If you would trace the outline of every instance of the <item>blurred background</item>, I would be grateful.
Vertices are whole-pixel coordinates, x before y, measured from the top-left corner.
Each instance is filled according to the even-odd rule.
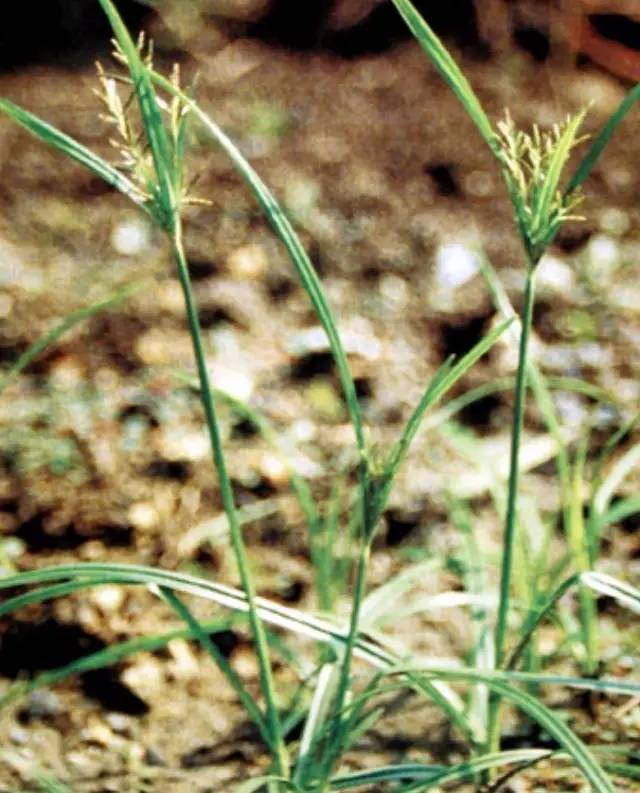
[[[499,173],[474,128],[385,0],[122,0],[117,4],[132,30],[144,29],[154,41],[158,68],[179,62],[185,85],[194,79],[199,102],[231,136],[286,206],[323,280],[348,352],[374,445],[384,448],[396,435],[434,370],[448,355],[465,353],[497,320],[479,269],[483,256],[495,266],[515,306],[519,305],[525,267]],[[0,395],[0,542],[4,569],[70,559],[112,559],[192,569],[234,582],[197,394],[189,384],[194,370],[180,291],[162,236],[119,195],[0,117],[0,366],[8,367],[47,329],[71,312],[132,286],[135,292],[67,333]],[[327,344],[289,262],[246,188],[199,128],[191,133],[191,192],[211,203],[187,210],[186,243],[215,384],[270,418],[321,502],[328,500],[337,479],[347,491],[353,455],[351,434]],[[632,111],[586,185],[582,221],[568,224],[540,266],[533,354],[557,385],[557,405],[570,444],[590,421],[596,445],[638,411],[640,362],[640,246],[637,114]],[[588,104],[586,132],[595,133],[640,76],[640,1],[450,0],[415,3],[455,54],[494,122],[508,109],[519,124],[548,126]],[[422,435],[401,475],[377,541],[371,583],[381,582],[404,561],[440,553],[451,565],[425,586],[450,587],[460,545],[448,514],[451,496],[469,503],[484,549],[498,559],[500,538],[490,486],[506,470],[511,402],[507,391],[490,387],[485,396]],[[4,11],[0,39],[0,94],[28,108],[102,154],[117,159],[95,90],[95,59],[110,68],[109,31],[96,1],[23,0]],[[132,739],[171,762],[198,762],[193,746],[210,738],[211,722],[199,703],[214,696],[215,684],[197,677],[198,662],[186,645],[169,653],[175,697],[168,712],[165,667],[144,656],[85,689],[87,701],[72,687],[48,706],[50,721],[94,772],[105,759],[91,742],[100,705],[132,715],[154,710],[153,726],[127,723]],[[313,606],[305,527],[281,459],[240,412],[223,406],[223,423],[238,500],[249,516],[246,532],[262,592],[285,602]],[[161,628],[165,612],[119,589],[95,594],[80,605],[68,600],[5,628],[0,673],[12,677],[27,663],[65,663],[64,645],[107,641]],[[532,406],[526,420],[524,493],[550,522],[558,517],[552,441]],[[516,367],[514,349],[501,343],[459,383],[455,394],[508,379]],[[606,569],[613,574],[639,573],[637,527],[628,520],[608,536]],[[465,622],[423,634],[430,651],[444,656],[465,652]],[[251,666],[246,640],[230,632],[229,652]],[[59,739],[44,729],[40,748],[60,760]],[[22,723],[38,731],[42,722],[28,703]],[[35,649],[45,643],[62,649],[47,661]],[[188,713],[194,730],[185,736],[176,713]],[[562,386],[563,379],[587,383],[582,393]],[[10,736],[15,724],[4,715],[0,729]],[[631,493],[638,482],[634,473],[624,485]]]

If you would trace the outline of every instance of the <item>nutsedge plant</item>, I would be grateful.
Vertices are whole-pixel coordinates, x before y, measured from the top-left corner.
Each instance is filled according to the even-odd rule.
[[[632,696],[640,693],[640,684],[620,680],[554,676],[538,670],[516,671],[539,626],[556,608],[563,594],[578,586],[583,593],[604,592],[629,608],[640,609],[640,593],[625,583],[593,571],[594,556],[580,552],[581,564],[549,593],[534,593],[516,634],[512,637],[512,576],[518,524],[519,454],[528,381],[552,425],[556,421],[544,378],[535,374],[527,353],[533,313],[535,268],[563,222],[573,217],[579,188],[616,126],[632,104],[628,101],[596,140],[564,192],[560,184],[572,149],[583,140],[578,135],[584,114],[580,112],[549,132],[517,130],[509,115],[494,128],[455,61],[408,0],[392,0],[476,126],[504,176],[524,250],[525,289],[520,328],[502,563],[497,608],[483,600],[484,579],[468,577],[469,599],[479,631],[473,666],[438,664],[390,649],[380,625],[420,577],[434,572],[432,562],[412,567],[373,592],[367,592],[367,571],[373,540],[397,473],[427,413],[503,334],[515,330],[513,312],[504,311],[504,320],[461,359],[446,361],[431,380],[396,444],[380,457],[369,448],[361,409],[337,325],[312,262],[276,199],[226,134],[180,85],[177,70],[169,80],[154,70],[150,50],[132,40],[111,0],[99,0],[115,32],[116,60],[129,71],[126,79],[99,69],[100,94],[119,160],[116,166],[7,99],[0,100],[0,109],[36,136],[94,172],[136,204],[165,232],[182,288],[211,449],[241,587],[237,588],[181,573],[136,565],[93,563],[53,566],[0,579],[0,588],[26,588],[0,604],[0,617],[32,604],[107,583],[145,586],[168,604],[184,623],[184,629],[118,644],[10,689],[0,701],[3,705],[33,689],[76,673],[110,664],[141,650],[157,649],[179,635],[197,640],[221,669],[263,739],[273,761],[267,774],[240,786],[238,793],[262,790],[313,793],[395,784],[395,791],[424,791],[455,781],[472,781],[501,767],[509,774],[547,758],[574,763],[595,792],[614,792],[607,767],[624,776],[633,774],[632,761],[613,762],[588,748],[560,717],[530,693],[534,686],[553,685]],[[350,616],[346,624],[281,606],[257,595],[223,447],[217,405],[221,397],[211,381],[183,244],[183,208],[193,201],[185,174],[187,125],[193,117],[227,155],[247,184],[285,248],[327,336],[356,440],[358,484],[350,521],[355,552]],[[470,759],[450,767],[406,762],[353,773],[339,767],[345,752],[382,714],[377,697],[406,688],[434,702],[470,745]],[[210,638],[229,621],[198,622],[182,597],[195,596],[226,608],[249,624],[258,661],[261,701],[256,701]],[[338,565],[332,545],[339,531],[339,505],[323,517],[306,482],[292,470],[292,485],[307,520],[320,607],[326,611],[335,604]],[[274,679],[271,655],[284,649],[265,626],[296,633],[322,645],[316,669],[290,703],[284,702]],[[558,748],[500,751],[501,703],[506,700],[547,732]],[[459,504],[452,509],[454,523],[467,534],[469,555],[476,554],[471,515]],[[273,427],[248,407],[235,404],[275,444]],[[365,685],[356,681],[353,664],[358,657],[373,669]],[[595,522],[611,519],[606,494],[600,497]],[[572,537],[578,546],[586,534],[574,521]],[[301,740],[291,741],[287,735],[303,720]],[[454,684],[471,686],[472,696],[466,701]],[[584,467],[575,464],[574,490]],[[493,291],[500,309],[499,284]]]

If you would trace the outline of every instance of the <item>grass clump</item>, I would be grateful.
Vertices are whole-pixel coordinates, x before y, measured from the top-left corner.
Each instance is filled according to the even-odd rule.
[[[461,69],[408,0],[392,0],[478,129],[503,175],[523,245],[524,306],[518,323],[495,275],[487,265],[486,280],[504,320],[459,360],[448,360],[438,369],[393,447],[375,454],[368,444],[361,407],[336,322],[315,270],[294,228],[269,189],[213,119],[180,87],[177,71],[168,79],[154,71],[151,55],[131,38],[111,0],[98,0],[113,27],[117,59],[129,72],[117,78],[100,69],[101,94],[120,160],[115,166],[7,99],[0,100],[0,109],[36,136],[97,174],[146,212],[167,237],[182,290],[209,437],[240,584],[237,589],[201,577],[136,565],[93,563],[55,566],[0,578],[2,589],[26,588],[0,604],[0,616],[22,607],[107,583],[144,586],[163,599],[185,624],[183,630],[117,645],[9,690],[3,704],[38,686],[87,669],[107,665],[140,650],[159,647],[179,635],[195,638],[220,668],[261,735],[273,761],[267,775],[240,786],[238,793],[262,790],[315,793],[392,784],[395,791],[426,791],[454,781],[476,781],[504,766],[509,774],[547,758],[575,764],[595,792],[615,791],[606,767],[625,777],[632,774],[632,762],[608,763],[587,747],[571,728],[533,693],[542,685],[562,685],[579,690],[638,695],[640,685],[622,680],[546,674],[534,643],[537,627],[559,608],[563,595],[577,587],[581,598],[582,639],[592,672],[594,625],[593,592],[605,592],[629,608],[640,609],[640,593],[629,585],[595,571],[597,536],[606,520],[613,519],[602,480],[594,494],[594,518],[581,525],[576,517],[586,446],[571,461],[566,453],[547,381],[529,359],[536,266],[563,222],[573,217],[580,186],[629,105],[625,104],[600,134],[564,190],[561,184],[585,114],[580,112],[549,132],[517,130],[509,115],[494,128]],[[353,551],[351,610],[346,623],[284,607],[257,594],[222,442],[217,407],[221,397],[211,382],[183,242],[183,208],[193,200],[184,177],[188,120],[196,119],[234,164],[263,209],[272,228],[284,246],[328,338],[355,438],[357,486],[350,504],[349,536]],[[514,335],[520,352],[515,380],[509,475],[505,491],[494,490],[505,524],[499,589],[495,605],[482,599],[486,577],[468,567],[467,582],[476,632],[472,664],[437,664],[390,650],[383,631],[370,635],[381,616],[390,615],[415,581],[433,571],[431,562],[404,572],[377,591],[367,592],[367,576],[373,541],[400,467],[426,415],[502,335]],[[469,759],[452,766],[404,763],[354,773],[339,769],[345,752],[382,714],[377,697],[406,688],[435,703],[469,744]],[[524,520],[518,502],[522,424],[528,387],[532,391],[558,447],[557,456],[570,551],[567,564],[552,576],[544,542],[532,560],[521,552]],[[306,481],[292,470],[292,485],[306,517],[320,607],[330,612],[344,583],[343,559],[337,559],[334,546],[339,531],[340,487],[328,513],[323,516]],[[181,596],[196,596],[231,610],[248,622],[257,655],[261,696],[257,702],[210,638],[220,624],[198,622]],[[319,644],[316,668],[290,703],[283,702],[274,677],[267,625],[299,634]],[[556,747],[501,751],[501,703],[507,700],[552,737]],[[473,535],[473,519],[463,504],[453,503],[452,520],[466,535],[469,560],[482,555]],[[526,582],[524,618],[514,607],[513,575],[516,564],[522,565]],[[270,442],[278,444],[272,426],[248,407],[236,404]],[[354,661],[358,657],[373,669],[363,684],[355,679]],[[290,740],[291,727],[303,721],[300,739]],[[554,585],[545,591],[535,581],[544,574]],[[459,683],[471,689],[469,697],[459,695]]]

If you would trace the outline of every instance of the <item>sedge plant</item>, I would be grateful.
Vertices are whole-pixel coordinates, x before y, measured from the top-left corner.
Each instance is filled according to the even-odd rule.
[[[519,456],[528,378],[530,377],[529,344],[533,316],[536,267],[564,221],[575,219],[574,210],[580,200],[579,190],[615,130],[640,95],[640,87],[634,88],[607,122],[563,190],[561,180],[573,149],[584,140],[578,134],[586,112],[580,111],[546,133],[536,127],[529,133],[517,129],[510,115],[493,127],[469,83],[453,59],[409,0],[392,0],[410,29],[454,93],[498,162],[512,203],[514,220],[523,244],[525,274],[519,338],[518,362],[515,382],[511,445],[498,609],[495,628],[494,653],[496,668],[503,668],[505,660],[518,515]],[[560,451],[560,471],[563,476],[564,502],[567,506],[566,529],[578,571],[586,573],[595,560],[589,554],[582,524],[580,488],[584,451],[579,452],[571,482],[566,460]],[[594,611],[591,593],[581,590],[581,610],[585,645],[589,671],[593,671],[593,633]],[[494,696],[490,708],[488,730],[488,748],[497,749],[500,741],[499,696]],[[541,376],[537,373],[535,383],[539,402],[548,396]],[[549,419],[551,403],[547,398],[545,414]]]
[[[594,791],[614,791],[605,765],[564,722],[521,685],[564,685],[582,690],[638,695],[640,685],[620,680],[565,677],[517,671],[507,650],[514,543],[516,530],[520,440],[527,383],[527,364],[537,262],[561,225],[573,212],[577,190],[600,153],[594,146],[565,193],[559,188],[563,171],[578,137],[581,113],[549,133],[517,131],[509,117],[494,129],[459,67],[408,0],[393,1],[475,123],[504,174],[526,255],[525,298],[521,326],[501,581],[493,646],[494,664],[440,665],[390,648],[381,632],[367,633],[381,607],[405,590],[407,578],[388,583],[385,591],[367,593],[367,573],[373,540],[397,473],[427,413],[512,324],[512,318],[505,319],[460,360],[449,360],[437,371],[395,445],[382,457],[371,452],[356,391],[336,322],[318,276],[293,227],[273,195],[227,135],[180,85],[176,72],[169,80],[154,70],[150,55],[133,41],[111,0],[98,0],[113,27],[117,58],[129,72],[125,81],[100,71],[101,93],[121,161],[117,167],[9,100],[0,100],[0,109],[36,136],[97,174],[136,204],[165,232],[182,288],[213,459],[240,581],[239,589],[196,576],[137,565],[90,563],[53,566],[0,579],[0,588],[28,587],[0,604],[0,616],[19,608],[107,583],[146,586],[172,608],[184,623],[183,635],[196,639],[217,663],[259,731],[273,761],[267,774],[238,788],[243,793],[260,790],[317,793],[390,783],[399,791],[429,790],[451,781],[468,780],[497,767],[522,768],[551,756],[547,749],[500,751],[500,702],[506,700],[537,723],[557,742],[556,758],[575,763]],[[217,394],[210,376],[183,244],[183,209],[194,200],[186,187],[187,122],[194,118],[226,154],[253,193],[286,250],[328,338],[353,430],[357,455],[357,488],[352,520],[355,547],[351,610],[347,623],[286,608],[257,595],[221,439]],[[376,696],[405,688],[436,703],[469,743],[474,756],[454,766],[405,763],[359,772],[339,769],[344,752],[377,718]],[[265,625],[297,633],[322,645],[317,671],[312,677],[300,742],[289,742],[286,736],[297,718],[285,715],[272,670],[270,640]],[[199,622],[190,611],[183,596],[195,596],[235,611],[248,622],[257,655],[262,703],[256,702],[209,638],[217,624]],[[556,589],[529,618],[515,650],[519,653],[565,592],[578,585],[609,594],[633,609],[640,605],[640,593],[620,581],[582,569]],[[310,526],[312,561],[323,568],[317,576],[320,605],[332,607],[335,594],[323,590],[335,564],[329,541],[338,530],[335,512],[325,526],[301,477],[292,482]],[[174,633],[116,645],[9,691],[5,702],[44,682],[52,682],[79,671],[104,665],[144,648],[163,646]],[[471,716],[454,685],[461,683],[491,692],[484,725]],[[365,687],[355,685],[354,661],[357,657],[374,671]],[[626,106],[595,142],[602,147],[626,111]],[[628,763],[618,763],[617,773],[628,773]],[[131,93],[131,100],[120,98],[123,88]],[[478,619],[487,615],[484,607],[476,610]],[[138,121],[131,116],[134,103],[138,110]],[[468,518],[459,512],[459,521],[466,525]]]

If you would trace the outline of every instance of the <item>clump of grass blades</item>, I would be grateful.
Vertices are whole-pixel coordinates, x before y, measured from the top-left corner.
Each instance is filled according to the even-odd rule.
[[[410,587],[408,576],[388,583],[384,591],[366,594],[367,567],[376,530],[397,473],[426,414],[513,323],[509,316],[459,361],[446,361],[430,382],[397,443],[381,459],[369,450],[361,410],[338,328],[316,272],[292,226],[271,193],[233,143],[191,97],[180,88],[177,72],[169,80],[154,72],[151,56],[134,43],[110,0],[99,0],[114,29],[117,60],[129,70],[128,81],[100,70],[101,93],[121,160],[117,167],[7,99],[0,100],[0,108],[29,131],[97,174],[139,206],[167,235],[182,287],[211,447],[241,584],[240,590],[187,575],[132,565],[86,564],[53,567],[0,579],[0,588],[35,587],[0,604],[0,614],[107,582],[147,586],[173,609],[185,625],[183,634],[197,640],[216,662],[255,723],[273,759],[270,773],[239,788],[245,793],[261,789],[321,792],[397,782],[401,791],[427,790],[448,781],[477,779],[477,775],[502,766],[522,768],[551,755],[547,750],[500,751],[500,700],[506,699],[546,730],[561,747],[557,755],[573,760],[595,791],[614,791],[604,767],[558,716],[517,684],[552,684],[632,695],[640,690],[635,684],[515,672],[516,663],[537,627],[572,586],[608,593],[634,609],[640,604],[640,593],[625,584],[583,568],[564,582],[522,624],[514,651],[506,653],[507,629],[511,606],[511,578],[516,527],[520,437],[529,367],[527,349],[533,306],[535,265],[575,205],[575,193],[631,103],[627,101],[599,136],[563,193],[559,184],[583,117],[580,113],[550,134],[517,132],[509,118],[495,130],[457,64],[408,0],[392,0],[473,121],[500,166],[514,205],[514,219],[523,239],[527,275],[515,399],[501,582],[493,648],[495,667],[434,666],[418,658],[403,658],[385,648],[384,638],[372,641],[362,629],[386,600],[392,602]],[[217,407],[218,395],[211,383],[182,241],[183,207],[190,202],[184,172],[188,120],[195,117],[230,159],[255,196],[288,253],[324,329],[335,360],[357,447],[358,493],[352,516],[356,549],[351,614],[347,625],[336,624],[274,604],[256,593],[222,444]],[[346,748],[376,720],[380,709],[368,706],[379,693],[405,687],[434,701],[468,740],[476,756],[452,767],[406,763],[352,774],[335,771]],[[302,736],[293,759],[285,736],[297,716],[284,718],[273,677],[266,623],[301,634],[322,644]],[[264,707],[256,703],[209,637],[216,625],[199,623],[177,593],[206,599],[245,615],[255,642]],[[324,528],[309,488],[299,476],[292,483],[309,523],[312,560],[324,568],[317,573],[320,604],[326,609],[334,603],[326,537],[335,533],[335,520]],[[175,633],[120,644],[8,692],[6,702],[37,685],[104,664],[144,648],[163,646]],[[493,693],[485,724],[479,725],[450,683],[487,687]],[[378,670],[360,693],[353,689],[353,659],[358,656]],[[490,619],[492,608],[476,609],[476,618]],[[269,438],[273,429],[251,414]],[[127,85],[129,96],[122,100],[119,85]],[[460,510],[458,520],[465,526],[469,518]],[[134,102],[138,109],[138,120],[130,118]],[[429,574],[429,565],[417,569],[420,575]]]

